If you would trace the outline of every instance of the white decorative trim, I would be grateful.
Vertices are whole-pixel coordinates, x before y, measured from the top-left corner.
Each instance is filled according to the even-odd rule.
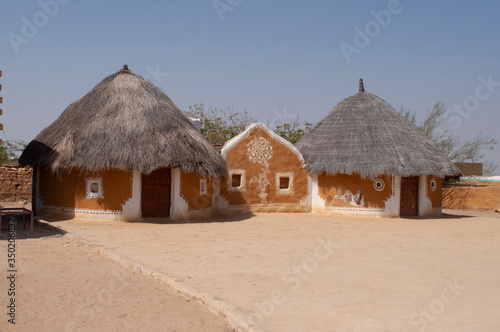
[[[257,208],[266,207],[285,207],[298,206],[301,204],[297,203],[257,203],[255,204],[235,205],[231,205],[230,204],[229,209],[235,209],[243,207]]]
[[[90,209],[74,208],[54,206],[44,206],[42,210],[46,213],[47,212],[53,212],[57,213],[71,217],[85,218],[90,219],[97,219],[118,220],[122,220],[123,216],[122,212],[118,210],[102,210]]]
[[[142,220],[141,204],[142,192],[142,173],[138,171],[132,171],[131,190],[131,194],[129,198],[122,206],[123,216],[125,220],[134,221]]]
[[[313,211],[321,211],[325,209],[325,200],[323,199],[319,193],[319,189],[318,176],[317,174],[311,174],[311,179],[310,177],[311,182],[312,198],[312,203],[311,201]]]
[[[385,203],[385,214],[388,216],[395,217],[399,217],[400,213],[400,204],[401,182],[401,177],[399,176],[392,176],[392,193],[391,197],[386,200]]]
[[[437,182],[435,178],[433,178],[435,177],[431,178],[430,183],[430,187],[431,191],[436,191],[437,187]]]
[[[298,149],[291,143],[275,133],[271,130],[264,124],[260,123],[252,123],[241,133],[231,139],[225,143],[221,151],[222,156],[226,159],[227,155],[231,149],[235,147],[238,143],[248,137],[253,131],[258,129],[262,129],[274,140],[279,143],[284,145],[294,153],[298,157],[301,162],[302,166],[304,166],[305,162],[302,155]]]
[[[189,216],[189,212],[188,205],[187,201],[182,197],[181,192],[181,172],[180,168],[172,168],[171,171],[171,199],[170,216],[171,220],[188,220]]]
[[[385,212],[385,209],[383,208],[372,208],[344,206],[327,206],[326,209],[329,210],[341,211],[358,212]]]
[[[228,170],[228,180],[227,182],[228,186],[227,190],[230,192],[246,192],[246,171],[241,169],[232,169]],[[233,187],[232,184],[232,176],[235,175],[239,175],[237,174],[241,175],[241,179],[240,186],[238,187]]]
[[[419,192],[418,215],[421,216],[428,216],[433,215],[432,201],[428,198],[428,194],[427,177],[426,175],[420,175],[419,178]]]
[[[275,176],[276,186],[276,194],[281,195],[293,195],[294,193],[294,173],[292,172],[276,172]],[[289,179],[289,185],[288,189],[281,189],[280,186],[280,177],[288,177]]]
[[[383,179],[377,178],[373,181],[373,186],[376,191],[380,191],[384,190],[385,186],[385,181]],[[380,187],[376,186],[379,184],[380,184]]]
[[[199,189],[200,195],[207,195],[207,181],[206,177],[202,177],[201,179],[200,177],[200,187]]]
[[[86,199],[104,199],[103,192],[102,178],[101,177],[99,178],[89,178],[85,179],[86,197]],[[91,185],[93,184],[96,183],[98,187],[98,191],[97,193],[91,192]]]
[[[249,182],[249,185],[256,182],[260,191],[259,196],[264,204],[267,199],[266,187],[272,183],[267,179],[267,174],[270,173],[269,168],[269,164],[268,160],[272,158],[274,154],[273,147],[268,140],[261,136],[259,136],[247,144],[247,155],[250,161],[254,163],[258,163],[264,166],[261,170],[263,171],[257,176],[252,177]]]

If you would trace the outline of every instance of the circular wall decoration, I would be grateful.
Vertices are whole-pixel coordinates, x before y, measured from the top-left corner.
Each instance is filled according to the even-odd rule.
[[[437,183],[435,178],[431,178],[430,183],[430,188],[433,192],[434,191],[437,189]]]
[[[378,178],[373,181],[373,186],[376,191],[382,191],[385,187],[385,183],[382,179]]]

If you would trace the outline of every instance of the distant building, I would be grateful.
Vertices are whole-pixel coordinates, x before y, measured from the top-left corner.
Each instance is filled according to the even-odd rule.
[[[482,176],[483,174],[483,164],[481,163],[477,163],[457,162],[456,161],[455,166],[459,168],[463,175],[464,176]]]

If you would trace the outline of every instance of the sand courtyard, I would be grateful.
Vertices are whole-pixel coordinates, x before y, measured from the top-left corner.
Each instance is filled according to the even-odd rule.
[[[85,250],[101,249],[174,278],[198,291],[226,304],[242,320],[232,323],[249,329],[272,331],[497,331],[500,327],[500,213],[445,210],[446,214],[439,219],[416,219],[330,216],[314,214],[272,214],[217,216],[205,222],[193,221],[185,223],[129,223],[114,221],[82,220],[48,220],[54,225],[90,244]],[[78,294],[80,279],[76,278],[73,286],[75,294],[66,294],[68,298]],[[55,248],[51,257],[61,261]],[[212,325],[227,329],[219,320]],[[88,269],[94,264],[93,259],[87,259]],[[39,242],[40,250],[44,251],[43,242]],[[69,275],[60,282],[70,281]],[[58,319],[64,319],[64,309]],[[158,297],[163,292],[157,289]]]

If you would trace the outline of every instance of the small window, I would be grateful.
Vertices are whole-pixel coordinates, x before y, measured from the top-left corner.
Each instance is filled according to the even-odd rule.
[[[231,180],[231,184],[233,188],[240,188],[241,186],[241,174],[232,174]]]
[[[229,170],[229,177],[227,183],[227,185],[228,191],[237,192],[245,192],[246,190],[246,179],[245,170],[237,169],[232,169],[234,170]]]
[[[283,190],[289,189],[290,182],[290,178],[288,177],[279,177],[279,187],[282,191]]]
[[[98,194],[99,192],[99,184],[96,182],[91,182],[90,185],[90,193],[94,194]]]
[[[293,179],[293,172],[277,172],[276,175],[276,193],[280,195],[293,195],[294,180]]]
[[[86,179],[86,198],[89,199],[93,199],[104,198],[103,193],[102,178],[94,178],[90,179]]]
[[[200,195],[207,195],[207,183],[206,178],[201,178],[200,181]]]

